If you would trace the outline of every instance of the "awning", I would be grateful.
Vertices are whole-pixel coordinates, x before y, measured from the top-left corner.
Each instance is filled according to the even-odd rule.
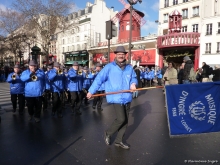
[[[86,56],[88,54],[83,53],[81,54],[79,55],[81,56]]]
[[[78,56],[80,54],[70,54],[70,58],[72,56]]]
[[[69,65],[70,65],[74,63],[74,62],[78,62],[78,64],[87,64],[85,63],[89,61],[88,60],[84,60],[82,61],[69,61],[64,64]]]

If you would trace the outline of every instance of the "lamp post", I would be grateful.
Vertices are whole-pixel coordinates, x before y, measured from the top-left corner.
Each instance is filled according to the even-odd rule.
[[[39,53],[41,50],[40,48],[35,45],[35,46],[31,48],[32,52],[31,51],[32,56],[32,60],[35,60],[37,62],[38,57]]]
[[[129,48],[128,61],[130,65],[131,61],[131,54],[132,44],[131,46],[132,38],[132,29],[133,31],[132,26],[132,15],[133,5],[137,4],[137,2],[141,3],[143,1],[141,0],[127,0],[127,1],[130,5],[130,17],[129,32]]]
[[[19,63],[21,67],[21,59],[23,56],[23,52],[20,50],[19,49],[18,56],[20,59],[20,63]]]

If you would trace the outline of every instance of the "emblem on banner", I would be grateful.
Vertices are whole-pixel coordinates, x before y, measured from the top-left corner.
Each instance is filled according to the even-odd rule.
[[[205,120],[206,114],[205,108],[204,104],[200,101],[197,101],[193,103],[189,106],[189,112],[192,118],[195,118],[193,119],[201,121]]]

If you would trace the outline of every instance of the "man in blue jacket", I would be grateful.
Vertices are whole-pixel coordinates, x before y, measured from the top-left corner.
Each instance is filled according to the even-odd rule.
[[[10,85],[11,100],[13,107],[13,111],[15,114],[17,105],[17,100],[18,98],[19,108],[19,114],[22,115],[24,110],[25,104],[24,90],[25,84],[20,78],[21,72],[20,67],[19,65],[15,65],[14,68],[14,72],[10,73],[6,81],[11,84]]]
[[[81,113],[80,109],[83,97],[83,93],[82,89],[83,83],[84,77],[83,79],[83,74],[81,70],[79,70],[79,66],[78,62],[74,62],[72,67],[68,72],[68,80],[69,78],[68,84],[68,88],[70,92],[71,96],[71,101],[72,111],[73,115],[81,115]]]
[[[65,84],[65,76],[63,72],[60,68],[60,64],[57,62],[55,62],[52,70],[51,70],[47,73],[48,79],[50,82],[51,89],[52,95],[52,116],[54,116],[57,111],[57,117],[61,118],[63,117],[62,112],[63,103],[62,101],[64,96],[63,95]]]
[[[90,73],[88,68],[86,65],[83,69],[83,75],[84,79],[83,84],[83,92],[84,104],[87,105],[89,104],[88,100],[86,96],[88,92],[88,90],[90,87],[92,83],[92,81],[94,77],[94,76],[91,72]]]
[[[26,70],[22,72],[21,77],[20,77],[23,82],[25,82],[25,98],[26,98],[29,115],[29,121],[31,121],[34,115],[35,121],[36,123],[40,122],[40,117],[42,105],[42,96],[45,89],[45,72],[37,67],[37,63],[33,60],[32,59],[29,63],[29,69]]]
[[[99,97],[95,97],[93,101],[93,107],[92,105],[93,109],[96,109],[96,105],[97,106],[97,110],[100,111],[102,111],[103,110],[101,106],[102,106],[103,96],[97,96]],[[102,68],[102,64],[98,63],[96,65],[96,73],[94,77],[94,80],[97,75],[98,75]],[[97,91],[96,94],[101,94],[105,92],[105,91],[104,87],[105,89],[104,84],[103,82],[101,86]]]
[[[115,92],[123,90],[130,90],[128,89],[134,90],[136,89],[137,81],[136,75],[131,65],[130,64],[126,64],[126,56],[127,52],[126,52],[124,47],[122,46],[118,46],[115,52],[116,56],[115,61],[110,63],[105,66],[97,76],[89,90],[89,93],[87,94],[87,98],[91,98],[94,93],[98,90],[103,83],[105,83],[105,91],[108,92]],[[107,100],[108,103],[112,104],[112,108],[115,110],[116,114],[116,118],[110,127],[105,131],[104,138],[106,144],[110,146],[111,137],[114,133],[118,132],[115,142],[115,145],[124,149],[129,149],[130,147],[124,143],[123,142],[123,137],[127,127],[129,115],[130,105],[132,101],[132,95],[131,91],[126,93],[121,93],[112,95],[108,95],[106,96]]]

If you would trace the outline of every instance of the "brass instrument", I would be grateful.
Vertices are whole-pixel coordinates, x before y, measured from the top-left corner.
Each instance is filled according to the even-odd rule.
[[[35,74],[31,76],[31,80],[33,81],[37,81],[37,77],[38,78]]]
[[[80,69],[78,72],[78,75],[82,75],[82,71]]]
[[[63,74],[62,68],[61,70],[60,68],[57,72],[58,76],[59,75]]]
[[[91,71],[92,75],[95,75],[97,73],[95,72],[97,71],[93,70]]]
[[[16,80],[16,74],[14,74],[11,76],[12,80]]]

